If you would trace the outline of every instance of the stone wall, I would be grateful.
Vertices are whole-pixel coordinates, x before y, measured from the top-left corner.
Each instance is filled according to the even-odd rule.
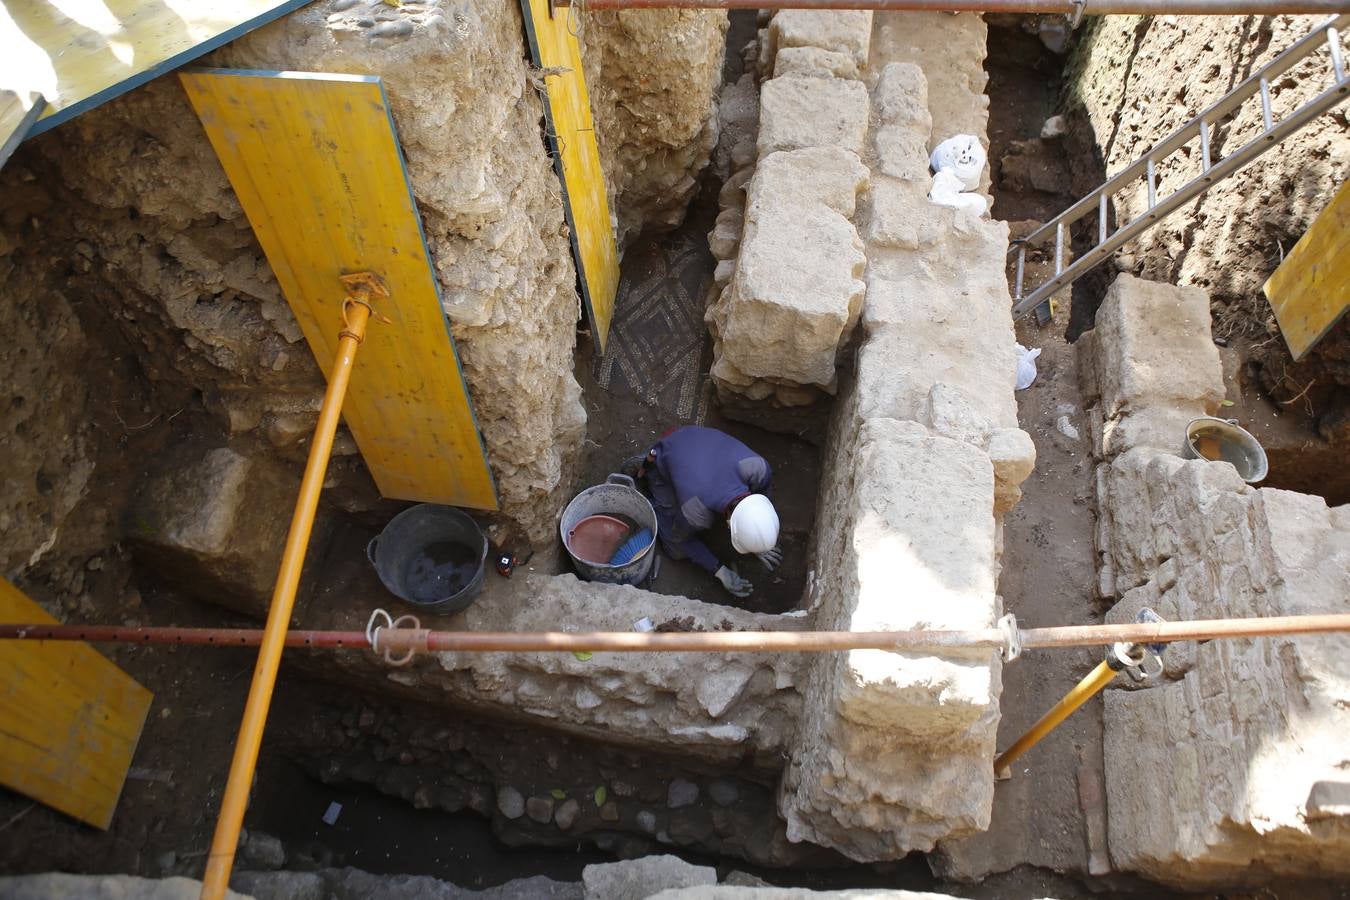
[[[747,759],[772,767],[788,745],[800,713],[799,672],[804,659],[796,654],[597,654],[582,660],[569,653],[439,653],[421,655],[405,668],[392,669],[365,654],[348,654],[329,666],[328,676],[344,670],[368,686],[376,678],[393,692],[439,705],[449,700],[469,708],[620,745],[670,748],[673,741],[686,756],[726,762]],[[583,582],[570,575],[519,574],[508,581],[493,577],[483,595],[448,627],[472,632],[631,631],[642,618],[665,630],[787,630],[801,619],[750,613],[730,607],[628,587]],[[345,628],[369,615],[368,600],[331,598],[308,607],[305,628]]]
[[[1344,798],[1350,754],[1343,737],[1350,729],[1350,640],[1342,635],[1175,644],[1166,651],[1164,676],[1140,690],[1108,690],[1105,696],[1105,750],[1110,852],[1114,866],[1184,888],[1256,884],[1278,878],[1344,877],[1350,870],[1350,820]],[[1098,314],[1098,327],[1080,342],[1080,370],[1089,373],[1084,400],[1095,405],[1099,525],[1102,594],[1118,600],[1107,621],[1131,621],[1140,608],[1148,606],[1168,620],[1345,612],[1350,594],[1350,506],[1331,508],[1319,497],[1246,485],[1229,463],[1182,459],[1173,450],[1187,419],[1216,404],[1222,375],[1209,333],[1206,298],[1199,290],[1151,284],[1120,275]]]
[[[718,103],[728,14],[720,10],[636,10],[585,12],[576,5],[567,11],[579,24],[587,80],[604,170],[621,247],[644,228],[673,228],[680,224],[719,136]]]
[[[1260,288],[1350,174],[1350,148],[1344,111],[1323,115],[1130,245],[1119,258],[1121,268],[1159,282],[1198,286],[1209,292],[1219,335],[1251,337],[1259,382],[1278,400],[1288,400],[1316,381],[1308,396],[1317,418],[1345,408],[1344,397],[1350,382],[1350,327],[1343,322],[1302,362],[1293,364]],[[1118,16],[1096,18],[1071,59],[1069,105],[1088,121],[1110,177],[1324,20],[1323,16],[1279,16],[1260,17]],[[1329,79],[1326,48],[1272,83],[1272,107],[1277,118],[1323,90]],[[1215,152],[1231,153],[1261,132],[1260,100],[1254,97],[1214,139]],[[1197,147],[1159,171],[1159,194],[1173,190],[1197,174],[1199,153]],[[1115,195],[1115,219],[1122,224],[1139,215],[1147,200],[1142,180]]]
[[[808,589],[818,628],[852,630],[990,627],[1001,612],[996,590],[1001,516],[1018,500],[1020,484],[1034,465],[1034,446],[1017,424],[1013,385],[1015,363],[1009,294],[1003,271],[1008,227],[928,202],[928,151],[933,134],[926,73],[912,62],[894,62],[875,37],[896,23],[889,14],[877,14],[865,82],[870,88],[871,125],[862,155],[870,173],[870,191],[856,212],[868,264],[855,373],[841,380],[826,453],[832,461],[820,494],[815,554],[819,575]],[[993,653],[902,654],[862,651],[813,659],[808,677],[802,725],[779,796],[790,839],[820,842],[859,860],[890,859],[988,826],[993,790],[992,762],[1001,682],[1000,659]],[[905,15],[903,28],[952,41],[951,58],[982,60],[984,31],[977,16]]]
[[[723,212],[709,242],[721,261],[717,281],[724,284],[706,316],[715,345],[711,376],[724,412],[776,430],[798,431],[804,410],[837,391],[837,370],[862,307],[865,258],[853,220],[858,194],[867,188],[868,172],[859,159],[870,118],[866,86],[856,78],[867,60],[872,18],[862,12],[792,12],[772,18],[765,37],[769,48],[761,64],[775,76],[762,82],[756,143],[757,167],[746,166],[728,181]],[[746,187],[743,208],[738,187]]]

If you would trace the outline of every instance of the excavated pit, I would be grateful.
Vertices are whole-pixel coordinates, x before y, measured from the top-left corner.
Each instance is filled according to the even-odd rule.
[[[385,72],[493,466],[504,489],[505,524],[534,555],[508,580],[490,572],[479,600],[461,616],[422,616],[424,627],[479,630],[628,630],[645,617],[662,631],[984,626],[1009,610],[1025,625],[1100,623],[1154,590],[1156,603],[1179,604],[1152,536],[1092,520],[1102,476],[1138,491],[1137,455],[1111,462],[1100,442],[1101,399],[1078,387],[1108,365],[1060,338],[1090,329],[1111,278],[1084,281],[1046,329],[1019,322],[1016,339],[1044,347],[1038,384],[1014,399],[1006,357],[1014,336],[999,275],[1007,242],[1103,175],[1090,111],[1067,103],[1056,20],[969,16],[887,14],[824,28],[804,13],[764,28],[754,14],[601,14],[580,29],[624,257],[611,349],[597,358],[586,331],[575,340],[571,265],[548,161],[533,144],[539,107],[516,48],[515,6],[433,4],[474,22],[470,44],[496,67],[481,86],[443,72],[463,109],[511,111],[501,122],[468,121],[444,133],[411,124],[437,92],[405,68]],[[288,652],[263,752],[239,867],[429,875],[475,890],[529,874],[576,882],[587,864],[671,852],[778,884],[815,888],[903,888],[999,897],[1174,896],[1122,872],[1105,879],[1107,798],[1121,807],[1149,793],[1136,764],[1103,756],[1102,741],[1161,704],[1162,690],[1090,703],[1015,781],[994,791],[986,763],[1096,661],[1087,649],[1000,666],[997,658],[882,654],[701,656],[427,654],[396,670],[363,653]],[[322,384],[240,212],[174,86],[160,81],[21,149],[0,176],[0,306],[14,336],[0,360],[16,387],[3,416],[12,462],[0,522],[6,573],[62,619],[100,623],[257,626]],[[106,654],[158,695],[111,833],[97,834],[0,790],[0,874],[72,871],[199,875],[252,663],[252,653],[215,649],[109,647]],[[772,576],[749,568],[756,592],[736,601],[699,568],[667,559],[650,589],[591,586],[571,576],[555,530],[560,506],[673,425],[721,426],[764,454],[774,468],[786,563]],[[365,561],[366,542],[404,505],[378,500],[346,433],[340,438],[294,624],[358,630],[376,604],[402,613]],[[842,256],[857,246],[868,267],[830,272],[852,300],[799,323],[810,358],[788,379],[753,370],[791,341],[731,347],[748,324],[793,336],[741,260],[789,260],[766,237],[795,215],[818,217]],[[305,12],[219,52],[214,63],[306,68],[328,51],[356,70],[380,69],[387,44],[360,45],[360,9],[335,19]],[[950,133],[987,131],[994,221],[963,220],[926,204],[926,149]],[[1332,559],[1344,516],[1217,481],[1185,482],[1168,468],[1178,495],[1233,496],[1280,524],[1311,514]],[[1118,823],[1110,856],[1157,881],[1190,887],[1224,866],[1173,858]],[[165,535],[206,512],[229,519],[228,545],[184,550]],[[1273,461],[1272,483],[1344,499],[1296,456]],[[1177,663],[1164,689],[1170,698],[1230,663],[1205,654]],[[819,129],[808,114],[821,91],[863,115]],[[490,178],[477,194],[442,154],[462,143]],[[1258,375],[1244,357],[1225,360],[1230,396],[1245,404]],[[1321,700],[1288,669],[1247,661],[1242,670]],[[766,199],[804,171],[822,180],[784,206]],[[1043,121],[1064,109],[1066,133],[1042,138]],[[950,294],[963,294],[961,322],[941,318]],[[640,73],[673,73],[663,89]]]

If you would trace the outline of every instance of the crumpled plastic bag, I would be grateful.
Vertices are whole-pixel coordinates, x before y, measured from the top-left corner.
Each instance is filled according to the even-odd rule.
[[[1037,374],[1036,360],[1041,352],[1041,348],[1028,349],[1019,343],[1015,345],[1018,355],[1016,371],[1016,377],[1015,390],[1025,390],[1035,381]]]

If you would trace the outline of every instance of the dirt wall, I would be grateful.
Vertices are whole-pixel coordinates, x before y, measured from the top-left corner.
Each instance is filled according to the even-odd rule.
[[[569,13],[577,16],[586,74],[604,170],[621,246],[645,227],[670,228],[679,226],[718,138],[717,99],[721,81],[724,41],[728,23],[727,12],[672,9]]]
[[[1350,131],[1344,106],[1324,115],[1127,246],[1118,260],[1122,269],[1152,280],[1203,287],[1211,296],[1216,336],[1243,343],[1259,385],[1277,401],[1289,401],[1312,385],[1306,396],[1313,424],[1329,425],[1350,384],[1350,327],[1342,321],[1302,363],[1293,363],[1260,288],[1350,173]],[[1210,17],[1112,16],[1095,19],[1070,60],[1070,105],[1089,121],[1109,177],[1322,22],[1319,16]],[[1270,85],[1276,119],[1327,87],[1325,49]],[[1261,104],[1254,98],[1214,139],[1215,153],[1231,153],[1261,132]],[[1199,150],[1193,146],[1182,161],[1160,168],[1159,195],[1177,188],[1198,172]],[[1116,220],[1123,224],[1139,214],[1147,202],[1142,181],[1115,198]]]

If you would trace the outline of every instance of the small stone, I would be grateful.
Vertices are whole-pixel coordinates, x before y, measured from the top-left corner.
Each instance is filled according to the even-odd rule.
[[[363,709],[358,720],[358,727],[364,730],[369,729],[375,724],[375,715],[373,711],[369,709]]]
[[[672,809],[680,808],[694,804],[699,799],[699,787],[693,783],[683,779],[676,779],[670,783],[667,795],[667,806]]]
[[[556,810],[554,820],[558,828],[565,831],[573,826],[580,815],[580,804],[574,799],[568,799]]]
[[[526,813],[530,819],[541,824],[548,824],[552,819],[554,807],[554,799],[547,797],[532,796],[526,802]]]
[[[602,820],[611,822],[618,821],[620,817],[618,808],[615,801],[608,801],[599,809],[599,815]]]
[[[242,845],[240,855],[245,867],[258,870],[274,870],[282,868],[286,860],[285,850],[281,841],[274,836],[262,832],[250,831]]]
[[[724,807],[734,805],[739,798],[739,791],[735,783],[728,779],[715,779],[708,787],[709,795],[716,804]]]
[[[1041,130],[1040,137],[1046,140],[1056,139],[1066,134],[1068,129],[1066,121],[1064,117],[1060,115],[1056,115],[1051,117],[1045,121]]]
[[[657,817],[653,812],[646,810],[641,810],[636,817],[636,822],[640,829],[649,834],[655,834],[657,827]]]
[[[385,38],[404,37],[412,34],[414,29],[412,23],[406,20],[382,22],[370,29],[371,37],[381,37]]]
[[[513,820],[518,818],[525,813],[525,800],[521,793],[511,785],[499,789],[496,796],[498,810],[506,819]]]
[[[631,797],[636,795],[636,789],[631,783],[616,779],[610,781],[610,789],[616,796],[623,797]]]
[[[166,851],[156,857],[156,863],[162,873],[171,871],[176,864],[177,860],[177,854],[173,851]]]

